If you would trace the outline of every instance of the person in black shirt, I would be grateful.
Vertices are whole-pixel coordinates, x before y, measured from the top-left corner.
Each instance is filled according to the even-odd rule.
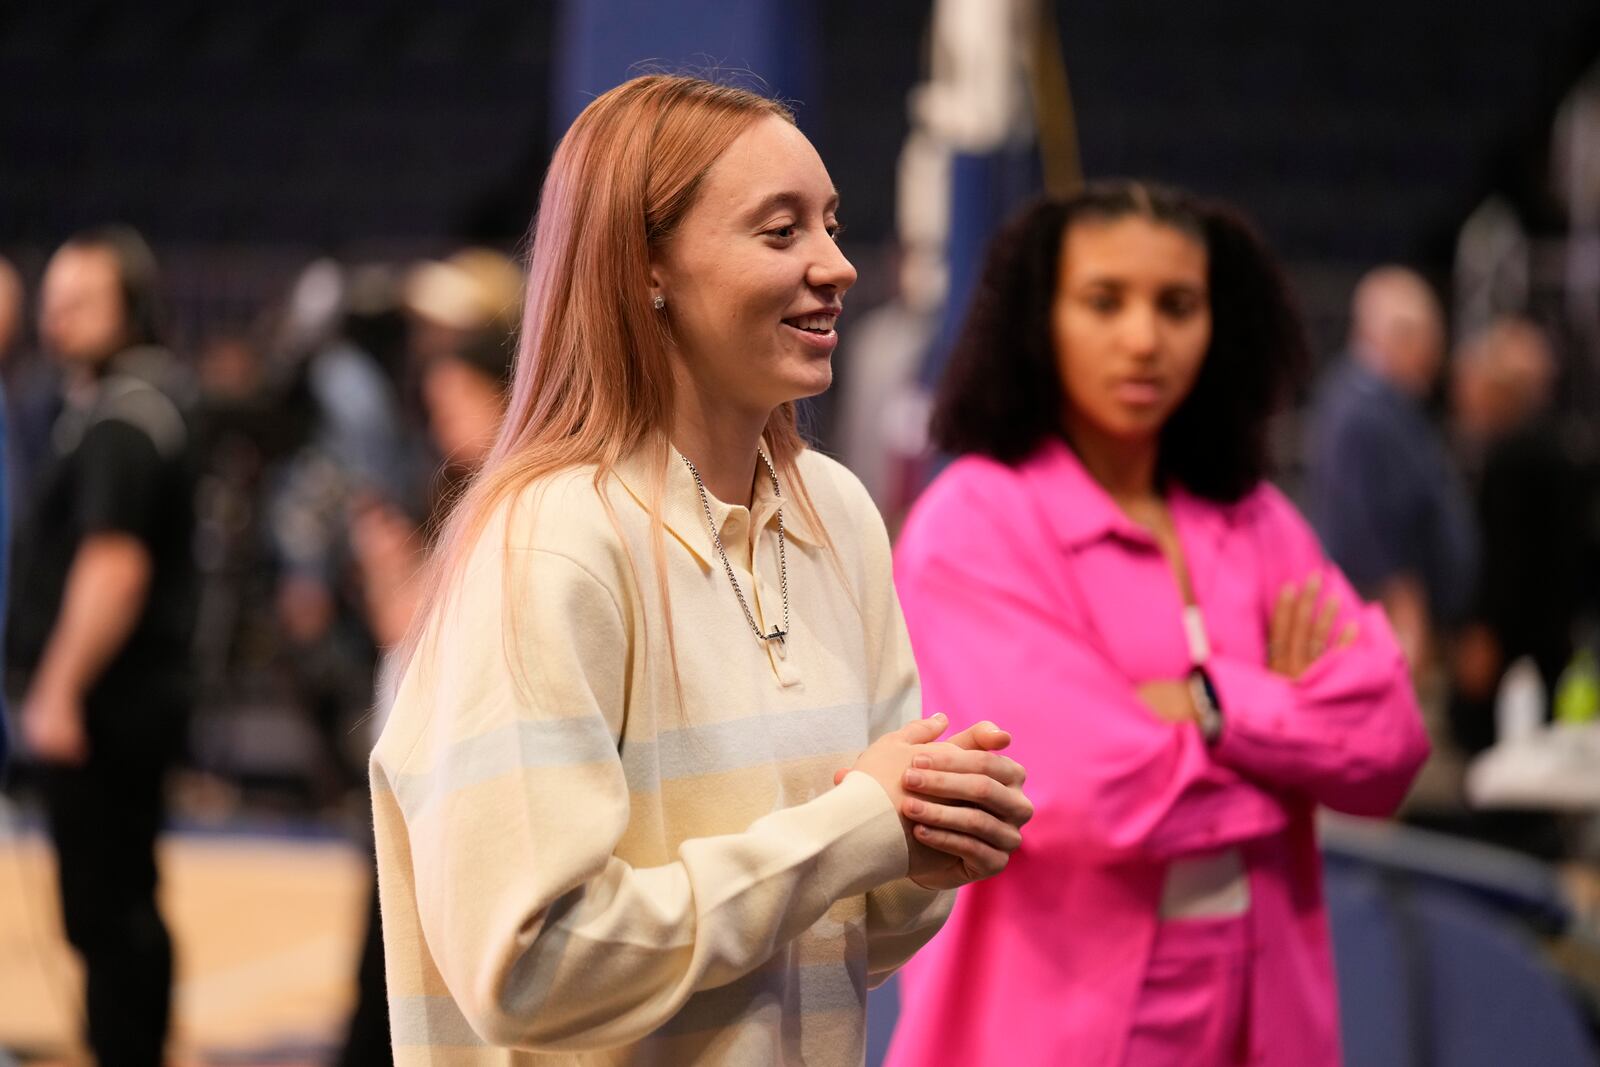
[[[1462,452],[1469,457],[1484,548],[1483,563],[1470,618],[1458,641],[1452,726],[1457,741],[1469,752],[1481,751],[1495,741],[1494,704],[1506,668],[1521,657],[1531,657],[1550,694],[1574,652],[1574,630],[1591,606],[1584,580],[1591,505],[1582,464],[1569,448],[1550,404],[1559,366],[1548,335],[1531,320],[1507,316],[1496,321],[1463,346],[1453,384],[1453,403]]]
[[[182,748],[189,708],[189,654],[196,598],[191,550],[193,491],[185,397],[173,356],[159,345],[156,262],[141,238],[130,230],[109,229],[76,236],[60,248],[47,266],[41,294],[40,339],[65,370],[65,403],[35,488],[30,517],[18,540],[8,642],[9,661],[23,673],[22,735],[42,771],[49,826],[56,850],[66,934],[86,966],[87,1039],[102,1067],[161,1064],[170,1015],[172,952],[168,933],[156,905],[154,842],[164,814],[163,778]]]

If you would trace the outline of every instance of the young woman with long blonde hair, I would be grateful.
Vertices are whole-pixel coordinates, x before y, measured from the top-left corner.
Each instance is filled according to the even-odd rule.
[[[782,106],[741,90],[677,76],[636,78],[593,101],[556,150],[540,203],[511,406],[491,455],[442,534],[429,601],[403,657],[391,712],[371,762],[395,1060],[400,1064],[859,1063],[863,1055],[865,990],[899,967],[944,921],[951,888],[1002,870],[1030,813],[1019,765],[995,753],[1009,738],[988,723],[937,745],[943,717],[922,720],[915,667],[892,585],[888,537],[859,481],[802,443],[792,402],[828,387],[836,316],[856,273],[835,245],[837,196],[822,162]]]

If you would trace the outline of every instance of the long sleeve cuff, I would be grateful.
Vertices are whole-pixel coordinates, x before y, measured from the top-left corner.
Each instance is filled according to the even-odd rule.
[[[1270,754],[1260,751],[1262,747],[1279,748],[1290,741],[1288,717],[1296,710],[1293,684],[1286,678],[1262,668],[1220,656],[1211,659],[1205,666],[1218,695],[1222,721],[1221,733],[1212,745],[1213,756],[1220,762],[1246,772],[1272,762]]]
[[[1206,666],[1220,697],[1223,726],[1211,752],[1214,760],[1241,773],[1281,788],[1303,792],[1319,803],[1354,814],[1387,815],[1397,807],[1430,749],[1409,683],[1397,658],[1393,669],[1373,670],[1348,650],[1318,664],[1296,683],[1258,665],[1217,656]]]
[[[886,884],[867,894],[868,987],[877,988],[931,939],[945,923],[955,902],[956,892],[924,889],[907,877]]]
[[[806,803],[766,815],[751,827],[752,832],[775,831],[801,839],[812,838],[817,842],[818,869],[814,873],[816,887],[834,900],[860,894],[905,876],[909,868],[909,853],[901,820],[886,791],[870,775],[854,770],[836,787]]]

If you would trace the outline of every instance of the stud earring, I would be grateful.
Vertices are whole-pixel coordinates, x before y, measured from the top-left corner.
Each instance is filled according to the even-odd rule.
[[[658,294],[654,296],[652,303],[655,310],[660,310],[664,309],[666,302],[664,296]]]

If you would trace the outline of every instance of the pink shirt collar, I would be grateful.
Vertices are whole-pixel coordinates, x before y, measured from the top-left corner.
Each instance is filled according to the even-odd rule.
[[[1068,443],[1052,437],[1019,466],[1019,473],[1035,490],[1034,496],[1051,531],[1064,548],[1076,550],[1110,537],[1154,548],[1152,535],[1125,515],[1105,489],[1090,475]],[[1166,496],[1193,572],[1205,556],[1233,523],[1235,507],[1195,496],[1176,483],[1169,488]]]

